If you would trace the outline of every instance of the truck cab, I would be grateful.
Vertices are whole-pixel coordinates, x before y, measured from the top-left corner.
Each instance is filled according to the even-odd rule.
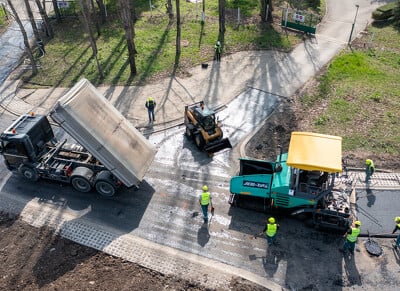
[[[30,114],[31,115],[22,115],[0,135],[0,151],[4,158],[7,168],[12,171],[16,171],[23,164],[32,165],[36,163],[46,151],[46,146],[50,141],[54,140],[54,133],[46,116]]]

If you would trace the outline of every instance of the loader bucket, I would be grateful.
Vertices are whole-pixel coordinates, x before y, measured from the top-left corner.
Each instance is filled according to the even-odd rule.
[[[227,148],[232,148],[232,146],[228,138],[224,138],[226,139],[223,139],[209,143],[204,146],[204,150],[210,155],[211,155],[216,152],[220,151]]]

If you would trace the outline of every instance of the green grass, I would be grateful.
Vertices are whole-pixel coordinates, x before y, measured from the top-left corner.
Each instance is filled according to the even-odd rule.
[[[6,11],[3,5],[0,5],[0,29],[3,26],[5,26],[7,22],[6,19],[7,21],[7,16]]]
[[[85,32],[81,23],[75,18],[65,18],[61,24],[54,23],[55,38],[46,43],[46,55],[40,59],[41,67],[38,75],[32,77],[28,71],[24,77],[27,86],[71,86],[83,76],[95,84],[117,84],[124,85],[141,84],[159,76],[165,76],[174,72],[176,24],[170,25],[164,8],[165,1],[157,0],[151,1],[155,8],[149,11],[149,0],[140,0],[135,2],[138,19],[135,24],[135,35],[137,75],[134,79],[130,79],[130,72],[124,32],[119,22],[117,2],[109,0],[107,4],[107,10],[112,20],[101,27],[101,34],[97,39],[98,55],[99,61],[105,73],[105,80],[99,79],[96,63]],[[224,40],[223,54],[249,49],[277,49],[287,51],[302,40],[302,34],[286,33],[278,27],[277,31],[270,25],[260,24],[259,17],[259,1],[240,0],[227,3],[227,8],[235,8],[240,5],[242,13],[242,25],[237,25],[235,17],[230,21],[226,20],[226,31]],[[207,0],[206,5],[206,21],[202,27],[200,20],[202,5],[188,2],[181,0],[182,46],[177,73],[182,72],[187,68],[212,60],[214,52],[213,48],[218,36],[218,0]],[[280,15],[278,4],[276,4],[274,13]],[[231,15],[236,15],[235,11],[231,11]]]
[[[373,49],[345,50],[332,61],[326,72],[320,79],[320,86],[317,94],[304,97],[303,102],[304,106],[309,109],[315,106],[319,106],[324,103],[324,110],[314,120],[312,130],[323,133],[338,135],[343,137],[343,151],[350,151],[359,150],[376,153],[400,154],[400,88],[399,84],[400,76],[400,35],[398,30],[391,26],[369,28],[370,35],[365,37],[365,42],[369,42],[373,33]]]

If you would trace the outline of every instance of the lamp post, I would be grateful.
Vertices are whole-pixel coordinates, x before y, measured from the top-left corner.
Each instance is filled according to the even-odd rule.
[[[354,5],[356,6],[356,12],[353,24],[352,23],[352,27],[348,42],[348,45],[350,45],[352,36],[354,29],[356,21],[356,20],[358,13],[359,6],[358,4]]]

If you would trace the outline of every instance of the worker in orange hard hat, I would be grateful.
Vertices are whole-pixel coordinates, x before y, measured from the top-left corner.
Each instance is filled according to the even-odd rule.
[[[394,221],[395,221],[396,224],[394,229],[392,233],[393,234],[398,230],[400,230],[400,217],[395,217]],[[400,244],[400,233],[397,237],[397,238],[394,245],[393,246],[396,250]]]
[[[360,231],[361,222],[357,220],[358,221],[355,221],[352,227],[348,229],[348,231],[342,236],[347,238],[346,239],[346,240],[343,247],[343,253],[347,254],[346,253],[348,249],[351,252],[349,253],[354,254],[355,245],[357,241]]]

